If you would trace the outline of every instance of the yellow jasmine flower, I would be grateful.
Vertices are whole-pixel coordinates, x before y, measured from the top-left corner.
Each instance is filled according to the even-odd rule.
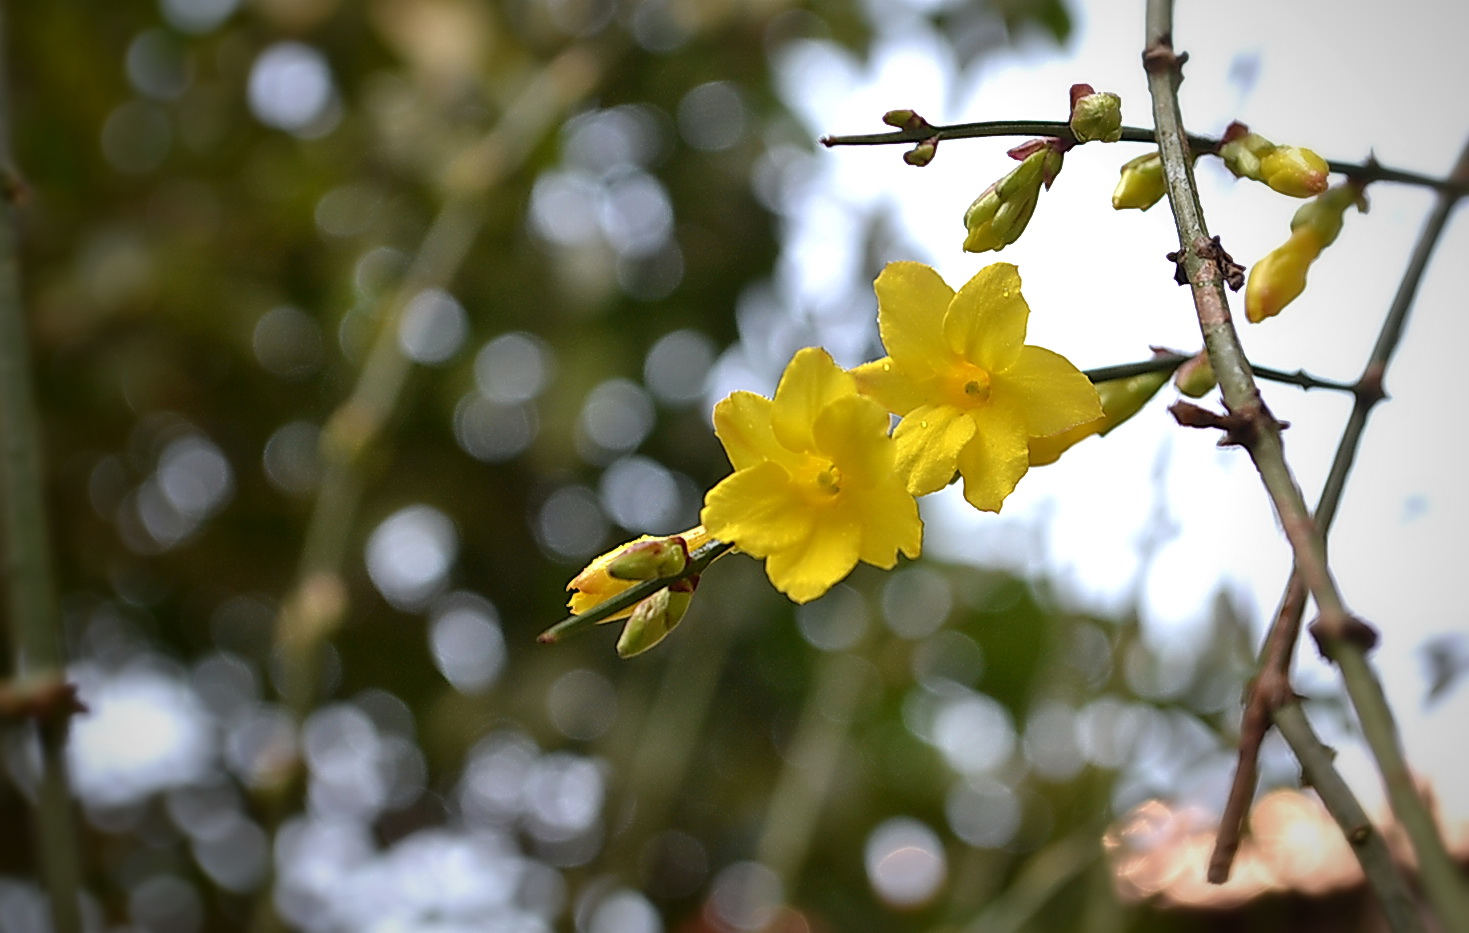
[[[735,472],[709,491],[700,519],[711,535],[765,561],[767,575],[775,587],[799,604],[819,597],[851,571],[860,560],[888,570],[895,565],[898,551],[913,559],[920,554],[922,530],[916,503],[894,470],[895,444],[888,434],[889,416],[877,403],[858,394],[853,376],[839,368],[822,348],[805,348],[797,352],[782,376],[773,400],[748,392],[736,392],[715,406],[714,425]]]
[[[897,447],[897,468],[914,496],[933,492],[953,481],[956,471],[964,477],[964,497],[977,508],[996,512],[1029,467],[1028,443],[1098,419],[1103,413],[1096,390],[1085,376],[1060,354],[1024,343],[1029,308],[1021,294],[1017,267],[999,262],[981,270],[956,294],[931,267],[915,262],[888,263],[876,281],[881,336],[889,356],[853,370],[861,391],[903,418],[893,434]]]

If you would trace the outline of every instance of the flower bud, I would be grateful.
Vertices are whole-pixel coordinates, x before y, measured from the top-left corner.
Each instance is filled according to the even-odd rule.
[[[635,581],[675,575],[682,571],[687,561],[687,551],[685,542],[681,537],[674,536],[663,538],[648,538],[627,545],[608,561],[606,568],[609,575],[615,579]]]
[[[1278,146],[1260,159],[1260,169],[1265,183],[1278,192],[1292,197],[1305,198],[1320,194],[1327,189],[1329,168],[1325,160],[1312,150],[1293,146]]]
[[[1062,154],[1048,146],[1037,149],[1024,157],[1020,165],[987,189],[970,205],[964,217],[967,234],[963,248],[970,252],[997,251],[1019,239],[1034,211],[1042,185],[1048,186],[1060,169],[1062,162]]]
[[[1292,231],[1309,226],[1318,234],[1323,248],[1332,244],[1341,232],[1346,209],[1355,205],[1361,213],[1367,211],[1367,203],[1360,186],[1350,182],[1330,188],[1298,209],[1293,217],[1290,225]]]
[[[1326,190],[1329,166],[1317,153],[1301,147],[1277,145],[1259,134],[1248,131],[1245,125],[1235,122],[1226,130],[1218,152],[1228,169],[1237,176],[1264,182],[1274,190],[1292,197],[1310,197]]]
[[[1119,95],[1109,92],[1094,92],[1089,85],[1074,85],[1072,89],[1073,98],[1070,119],[1070,128],[1078,144],[1090,141],[1114,142],[1121,138],[1122,120]]]
[[[1217,380],[1206,350],[1182,364],[1174,373],[1174,383],[1179,392],[1191,398],[1201,398],[1215,388]]]
[[[616,649],[619,657],[626,659],[647,651],[663,640],[682,620],[692,600],[698,577],[693,577],[671,585],[638,603],[618,639]]]
[[[1041,466],[1054,462],[1064,451],[1092,434],[1104,435],[1135,415],[1159,390],[1168,380],[1169,374],[1165,369],[1134,376],[1097,383],[1096,387],[1103,409],[1102,417],[1049,437],[1029,439],[1029,461],[1031,466]]]
[[[566,589],[572,593],[568,602],[569,611],[575,616],[587,611],[624,591],[638,580],[674,575],[683,571],[689,554],[712,540],[702,525],[678,535],[660,537],[646,536],[619,546],[597,557],[568,583]],[[634,611],[631,607],[613,614],[602,621],[608,622],[626,618]],[[611,569],[615,562],[618,569],[616,574]],[[617,574],[638,574],[638,576],[621,576]]]
[[[1246,289],[1245,307],[1248,320],[1255,324],[1275,315],[1304,291],[1309,266],[1319,254],[1323,246],[1320,234],[1312,226],[1303,226],[1293,231],[1287,242],[1261,259],[1251,268]]]
[[[938,137],[936,136],[930,139],[922,141],[903,154],[903,159],[907,164],[917,167],[922,167],[928,165],[936,155]]]
[[[1115,210],[1136,209],[1146,211],[1166,195],[1166,189],[1160,153],[1154,151],[1129,161],[1122,166],[1119,181],[1112,196],[1112,204]]]

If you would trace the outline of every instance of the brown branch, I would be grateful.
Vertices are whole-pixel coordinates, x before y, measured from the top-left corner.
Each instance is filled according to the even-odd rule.
[[[1233,432],[1251,456],[1294,553],[1298,573],[1318,606],[1320,643],[1339,668],[1368,744],[1386,781],[1394,810],[1409,835],[1423,872],[1426,887],[1446,929],[1469,929],[1458,903],[1462,895],[1456,883],[1440,890],[1429,882],[1441,869],[1429,867],[1434,861],[1449,873],[1454,870],[1422,799],[1410,787],[1403,793],[1398,778],[1407,771],[1391,712],[1366,661],[1362,642],[1369,629],[1348,613],[1327,565],[1324,544],[1283,455],[1279,425],[1263,403],[1231,320],[1225,288],[1225,260],[1216,241],[1209,237],[1193,176],[1192,157],[1179,110],[1177,92],[1184,60],[1172,48],[1172,9],[1170,0],[1147,0],[1147,38],[1143,55],[1168,194],[1181,245],[1179,260],[1192,289],[1198,320],[1230,416],[1245,425]],[[1397,896],[1404,883],[1399,875],[1362,860],[1363,870],[1384,901]]]
[[[934,147],[942,140],[1010,136],[1041,136],[1058,138],[1071,145],[1078,144],[1067,122],[1024,120],[977,122],[934,126],[920,119],[913,127],[884,133],[822,136],[819,141],[824,147],[911,144],[931,143]],[[1326,159],[1329,170],[1364,184],[1385,181],[1429,188],[1441,192],[1459,195],[1469,194],[1469,181],[1455,176],[1441,178],[1380,165],[1373,156],[1359,162]],[[1215,154],[1222,139],[1199,134],[1185,134],[1188,145],[1194,155]],[[1159,140],[1154,130],[1139,127],[1123,127],[1120,142],[1155,143]]]
[[[1259,659],[1260,671],[1247,692],[1239,742],[1238,764],[1210,862],[1209,878],[1217,884],[1227,880],[1258,777],[1256,765],[1260,747],[1275,712],[1289,697],[1279,693],[1275,686],[1288,677],[1306,600],[1305,588],[1299,575],[1293,571]],[[1355,401],[1314,514],[1324,536],[1331,527],[1368,418],[1375,405],[1387,397],[1382,387],[1386,370],[1399,342],[1425,270],[1457,202],[1458,195],[1442,193],[1426,221],[1360,378],[1351,387]],[[1465,144],[1451,178],[1469,179],[1469,143]]]

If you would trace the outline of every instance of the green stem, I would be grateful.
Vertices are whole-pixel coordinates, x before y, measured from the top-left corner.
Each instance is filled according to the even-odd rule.
[[[6,10],[0,6],[0,190],[0,299],[0,447],[0,546],[3,550],[3,585],[7,598],[12,671],[17,689],[24,690],[65,682],[65,653],[50,561],[50,546],[45,509],[40,433],[27,351],[28,343],[19,273],[16,197],[23,187],[12,156],[6,58]],[[37,857],[49,892],[54,929],[67,933],[81,930],[79,907],[80,865],[64,752],[71,708],[63,704],[36,713],[37,721],[26,725],[39,739],[42,772],[37,813]]]
[[[1394,720],[1365,657],[1364,643],[1373,634],[1363,623],[1349,615],[1327,565],[1324,544],[1284,458],[1279,425],[1263,404],[1230,317],[1220,251],[1208,234],[1193,177],[1192,161],[1177,99],[1182,60],[1172,48],[1172,8],[1170,0],[1149,0],[1147,7],[1147,40],[1143,54],[1167,188],[1180,240],[1179,261],[1190,283],[1204,341],[1231,416],[1238,422],[1237,438],[1251,455],[1294,552],[1297,567],[1321,614],[1314,628],[1325,653],[1337,663],[1368,744],[1385,779],[1395,814],[1412,841],[1428,893],[1446,929],[1469,932],[1469,902],[1424,803],[1410,783],[1398,779],[1408,774]],[[1396,882],[1363,864],[1379,894]]]
[[[1041,136],[1058,138],[1076,144],[1075,138],[1067,122],[1019,120],[1015,121],[991,121],[934,126],[926,125],[918,128],[871,134],[824,136],[819,140],[825,147],[908,144],[956,139],[1014,136]],[[1329,170],[1365,184],[1377,181],[1385,181],[1417,186],[1460,195],[1469,194],[1469,182],[1461,178],[1440,178],[1384,166],[1369,157],[1366,162],[1358,163],[1327,159]],[[1219,138],[1196,134],[1185,134],[1189,148],[1195,155],[1216,153],[1221,142]],[[1154,130],[1138,127],[1123,127],[1120,142],[1157,143],[1157,134]]]
[[[1126,378],[1152,372],[1174,370],[1192,358],[1189,354],[1171,353],[1157,353],[1153,358],[1139,362],[1100,367],[1083,371],[1083,375],[1094,383]],[[1357,393],[1357,385],[1328,380],[1309,374],[1302,370],[1288,372],[1251,364],[1255,376],[1262,379],[1293,385],[1306,389],[1326,389]]]

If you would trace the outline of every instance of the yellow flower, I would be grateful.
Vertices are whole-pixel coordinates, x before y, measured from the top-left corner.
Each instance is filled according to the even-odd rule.
[[[684,558],[713,539],[702,525],[677,536],[644,536],[618,546],[596,558],[566,585],[571,594],[567,606],[572,615],[578,615],[599,605],[643,579],[651,579],[676,573],[683,566],[674,567],[663,558],[645,559],[650,555],[656,555],[657,551],[646,547],[647,542],[671,543],[678,546]],[[630,617],[637,608],[635,604],[601,621],[605,623]],[[633,572],[614,572],[614,570],[630,564]]]
[[[1023,344],[1030,309],[1021,294],[1017,267],[1002,262],[983,268],[956,295],[932,268],[915,262],[891,262],[876,280],[881,335],[889,356],[853,370],[861,391],[903,418],[895,430],[898,472],[906,477],[908,490],[915,495],[930,493],[951,482],[956,471],[964,477],[964,497],[978,509],[997,511],[1029,466],[1028,440],[1056,434],[1099,418],[1103,413],[1095,388],[1069,361],[1052,351]]]
[[[799,604],[819,597],[849,573],[859,560],[887,569],[894,567],[899,551],[912,559],[920,554],[922,530],[916,503],[894,470],[895,445],[888,435],[889,416],[878,404],[857,394],[854,377],[837,367],[823,349],[806,347],[793,356],[771,400],[748,392],[736,392],[715,406],[714,425],[735,472],[709,491],[700,518],[710,534],[766,562],[766,573],[775,587]]]

